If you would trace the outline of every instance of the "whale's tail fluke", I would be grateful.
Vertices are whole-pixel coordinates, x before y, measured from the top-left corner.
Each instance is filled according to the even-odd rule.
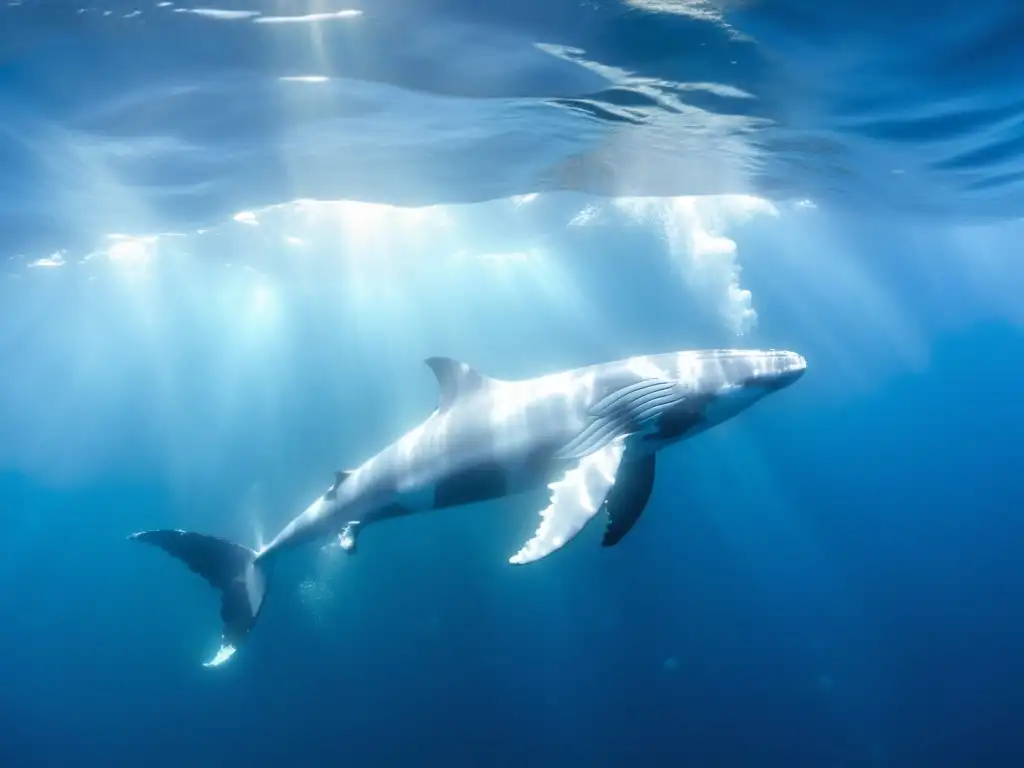
[[[181,561],[222,594],[221,615],[223,626],[221,646],[216,656],[204,666],[218,666],[230,659],[255,624],[264,602],[267,588],[267,574],[255,551],[224,539],[180,530],[155,530],[136,533],[128,538],[158,547]]]

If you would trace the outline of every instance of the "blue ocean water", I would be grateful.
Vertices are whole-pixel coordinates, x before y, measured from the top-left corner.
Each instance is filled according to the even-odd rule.
[[[7,2],[0,6],[0,585],[0,765],[405,765],[436,761],[459,765],[1014,766],[1024,764],[1022,509],[1020,384],[1024,368],[1020,209],[1024,185],[1024,10],[1012,2],[595,0],[300,2]],[[494,376],[516,378],[642,353],[716,346],[795,348],[809,360],[805,378],[738,417],[662,455],[650,507],[627,539],[606,550],[589,533],[541,563],[514,569],[506,561],[533,532],[544,493],[388,522],[366,533],[356,556],[314,546],[282,570],[253,637],[227,666],[205,670],[219,631],[216,598],[203,581],[163,555],[125,540],[136,529],[184,527],[255,545],[267,540],[329,484],[335,470],[358,463],[424,417],[436,404],[437,386],[422,359],[447,354]]]

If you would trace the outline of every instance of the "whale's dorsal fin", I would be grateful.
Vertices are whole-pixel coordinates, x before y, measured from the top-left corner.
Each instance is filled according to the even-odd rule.
[[[334,483],[331,488],[327,491],[324,498],[329,501],[335,499],[337,495],[337,491],[340,486],[349,476],[353,474],[354,470],[340,470],[335,472],[335,478]]]
[[[438,411],[442,413],[446,411],[460,398],[478,391],[487,386],[491,379],[481,374],[467,364],[448,357],[435,356],[427,358],[425,362],[430,367],[438,381],[439,389]]]

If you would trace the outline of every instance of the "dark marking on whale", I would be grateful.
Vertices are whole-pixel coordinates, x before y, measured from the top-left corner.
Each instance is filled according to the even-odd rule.
[[[656,433],[648,436],[648,439],[661,440],[674,440],[682,437],[702,423],[704,419],[703,411],[712,398],[708,397],[689,397],[684,402],[669,409],[658,418]]]
[[[537,485],[546,485],[563,476],[567,469],[574,465],[573,460],[553,458],[554,448],[549,445],[543,444],[528,452],[524,464],[526,477],[532,479]]]
[[[505,470],[498,462],[488,461],[447,477],[437,484],[434,493],[434,508],[438,509],[490,500],[506,495],[508,487],[508,478]]]
[[[404,516],[410,514],[410,510],[405,506],[396,502],[392,502],[373,513],[371,518],[374,522],[381,520]]]

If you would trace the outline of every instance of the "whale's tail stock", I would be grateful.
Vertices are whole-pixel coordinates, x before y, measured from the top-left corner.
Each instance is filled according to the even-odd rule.
[[[231,658],[257,621],[266,596],[267,586],[266,568],[254,550],[221,538],[178,530],[156,530],[134,533],[128,538],[156,546],[181,561],[221,593],[221,616],[223,623],[221,646],[214,658],[203,665],[210,667],[220,666]]]

